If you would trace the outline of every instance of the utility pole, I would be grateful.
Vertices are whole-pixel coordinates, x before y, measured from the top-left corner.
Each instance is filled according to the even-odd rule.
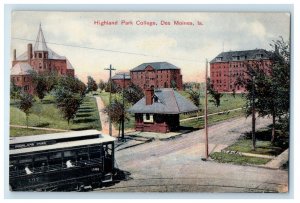
[[[207,82],[208,76],[208,61],[206,58],[205,78],[205,157],[206,161],[208,158],[208,95],[207,93],[208,89],[207,85],[208,86]]]
[[[256,148],[256,143],[255,128],[255,119],[256,121],[255,114],[255,76],[252,76],[252,147],[255,152]]]
[[[125,115],[125,102],[124,98],[125,84],[125,73],[123,73],[123,84],[122,99],[123,108],[122,117],[122,138],[123,142],[125,138],[124,135],[124,129]]]
[[[109,101],[109,105],[111,108],[111,98],[112,82],[111,78],[112,74],[112,70],[117,70],[111,67],[113,66],[110,64],[110,67],[103,70],[109,70],[109,78],[110,88]],[[109,119],[109,135],[112,136],[112,129],[111,114],[111,110],[109,107],[109,113],[108,111]]]
[[[122,139],[123,142],[125,139],[124,127],[125,117],[125,101],[124,97],[125,85],[125,79],[126,73],[119,73],[116,75],[122,75],[123,77],[123,81],[122,96],[122,103],[123,109],[121,121]]]

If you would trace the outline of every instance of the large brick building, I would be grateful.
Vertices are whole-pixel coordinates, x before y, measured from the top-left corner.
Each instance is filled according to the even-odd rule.
[[[127,71],[127,73],[121,73],[121,72],[116,74],[111,78],[113,83],[120,88],[124,88],[122,87],[127,88],[130,84],[131,82],[130,75]]]
[[[179,68],[174,65],[167,62],[155,62],[151,63],[144,63],[130,70],[130,74],[131,82],[136,85],[140,87],[144,90],[151,88],[174,88],[174,87],[178,90],[182,90],[183,88],[182,81],[182,77],[180,68]]]
[[[23,90],[32,94],[34,91],[34,87],[31,82],[30,71],[35,71],[40,74],[43,73],[48,74],[46,73],[55,72],[59,75],[63,75],[74,76],[74,69],[71,64],[66,57],[59,55],[49,48],[46,43],[42,29],[40,25],[37,37],[33,48],[32,44],[27,44],[27,51],[20,55],[18,57],[15,49],[14,51],[11,72],[11,81],[16,85],[22,88]]]
[[[234,92],[232,91],[241,92],[245,92],[245,86],[236,85],[237,78],[243,78],[247,77],[245,73],[247,68],[247,64],[253,66],[256,64],[261,68],[267,72],[269,68],[271,63],[270,59],[271,53],[263,49],[256,49],[252,50],[240,51],[235,51],[223,52],[216,56],[210,63],[210,77],[211,83],[213,88],[219,92]]]

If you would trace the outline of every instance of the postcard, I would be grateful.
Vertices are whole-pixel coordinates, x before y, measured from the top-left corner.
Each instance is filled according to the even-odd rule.
[[[89,192],[148,192],[249,193],[289,193],[289,163],[290,80],[291,14],[286,12],[147,12],[27,11],[16,10],[11,13],[10,80],[9,166],[9,191],[70,192],[82,191]]]

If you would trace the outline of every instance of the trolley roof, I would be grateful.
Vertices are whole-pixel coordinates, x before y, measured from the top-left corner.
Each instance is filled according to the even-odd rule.
[[[117,139],[107,135],[100,135],[100,138],[91,139],[75,141],[66,142],[56,143],[56,144],[40,146],[36,147],[32,147],[16,149],[11,149],[10,151],[10,155],[14,155],[19,154],[28,153],[40,151],[44,151],[53,150],[70,148],[75,147],[104,143],[114,141]]]
[[[79,137],[83,137],[95,135],[101,135],[102,133],[101,131],[95,130],[85,130],[81,131],[71,131],[58,133],[46,134],[37,135],[29,136],[14,137],[10,138],[10,144],[15,144],[33,142],[43,141],[52,140],[56,140],[70,138]]]

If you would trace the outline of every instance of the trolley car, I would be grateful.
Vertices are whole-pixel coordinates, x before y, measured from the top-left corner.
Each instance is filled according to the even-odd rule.
[[[102,135],[100,131],[94,130],[86,130],[82,131],[78,131],[39,135],[10,138],[10,145],[9,172],[9,182],[11,191],[64,191],[81,190],[89,188],[98,187],[104,184],[112,181],[114,172],[114,143],[115,139],[107,135]]]

